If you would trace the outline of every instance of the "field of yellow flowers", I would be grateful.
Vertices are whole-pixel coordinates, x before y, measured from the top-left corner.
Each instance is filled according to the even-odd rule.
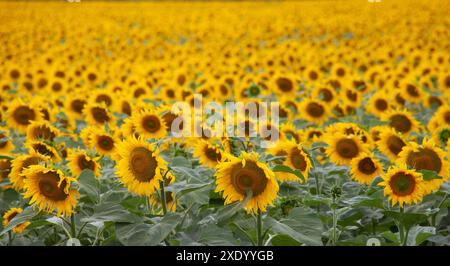
[[[376,2],[352,0],[348,1],[250,2],[0,2],[0,245],[269,245],[427,245],[450,245],[449,184],[450,117],[450,7],[446,1],[406,0]],[[199,111],[198,100],[224,105],[233,102],[264,109],[265,103],[278,103],[277,122],[258,116],[232,116],[233,120],[243,121],[244,134],[234,136]],[[199,134],[178,136],[174,129],[193,130]],[[175,103],[184,103],[192,113],[173,109]],[[261,145],[268,138],[271,145]]]

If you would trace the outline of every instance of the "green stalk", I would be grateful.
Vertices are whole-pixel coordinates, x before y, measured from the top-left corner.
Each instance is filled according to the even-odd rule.
[[[167,170],[164,175],[162,181],[159,181],[161,193],[160,198],[161,203],[164,216],[167,212],[166,196],[165,193],[164,185],[166,178],[166,177],[170,169],[167,169]]]
[[[76,236],[76,231],[75,218],[75,214],[72,214],[71,217],[71,224],[70,222],[71,228],[71,237],[75,238]]]
[[[257,236],[257,240],[256,242],[257,246],[262,246],[263,244],[263,236],[262,232],[263,228],[262,223],[262,215],[260,211],[258,211],[258,213],[256,217],[256,222]]]
[[[406,243],[405,238],[405,234],[403,224],[400,222],[398,222],[398,225],[397,225],[399,229],[400,239],[401,246],[405,241]],[[400,207],[400,213],[403,214],[404,212],[404,208],[402,207]]]
[[[11,231],[8,231],[8,246],[11,246],[12,244],[12,239],[13,241],[12,236],[12,235]]]

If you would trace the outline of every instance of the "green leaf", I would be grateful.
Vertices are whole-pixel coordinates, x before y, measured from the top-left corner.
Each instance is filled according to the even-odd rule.
[[[427,226],[412,226],[414,227],[410,228],[407,241],[407,245],[410,246],[417,246],[421,244],[425,241],[430,237],[436,234],[436,229],[435,227]]]
[[[385,215],[394,219],[398,221],[406,227],[407,229],[412,227],[412,226],[420,223],[426,220],[427,220],[427,216],[425,214],[413,213],[401,213],[394,211],[385,211]]]
[[[382,233],[382,236],[386,239],[396,244],[399,244],[400,241],[399,240],[398,235],[390,231],[386,231]]]
[[[10,156],[5,155],[0,155],[0,159],[12,160],[15,158]]]
[[[81,219],[81,222],[89,222],[87,223],[96,222],[106,222],[110,221],[114,222],[133,223],[142,222],[142,218],[134,214],[129,212],[123,208],[120,204],[114,203],[108,203],[97,206],[95,205],[93,215],[89,217]]]
[[[382,209],[384,209],[383,200],[382,198],[377,198],[365,196],[356,196],[354,197],[344,201],[344,203],[351,205],[349,206],[358,207],[372,207]]]
[[[420,173],[421,173],[424,180],[427,181],[435,179],[442,179],[442,177],[440,176],[434,171],[423,169],[418,171]]]
[[[171,163],[171,167],[179,167],[192,168],[192,166],[191,162],[184,157],[180,156],[175,156],[177,157],[174,157]]]
[[[315,238],[297,231],[285,223],[281,222],[283,221],[278,221],[271,217],[266,217],[265,220],[265,225],[271,227],[271,231],[272,231],[279,234],[287,235],[294,239],[296,241],[303,244],[317,246],[322,245],[321,241]]]
[[[89,169],[84,169],[86,170],[83,170],[78,178],[78,184],[80,188],[80,191],[86,193],[87,196],[95,202],[98,202],[99,200],[100,193],[98,192],[100,191],[99,184],[98,180],[97,180],[93,171]]]
[[[34,211],[32,206],[28,206],[30,207],[25,208],[21,213],[16,215],[8,224],[3,230],[0,234],[0,236],[3,235],[13,229],[14,227],[23,223],[31,220],[37,213]]]
[[[163,218],[158,220],[155,224],[132,224],[126,225],[120,224],[116,224],[116,235],[119,241],[123,244],[129,246],[154,246],[159,244],[166,239],[169,234],[174,230],[181,220],[181,214],[175,213],[167,213]]]
[[[283,234],[279,234],[279,235],[274,236],[271,241],[272,245],[275,246],[299,246],[302,244],[288,235]]]
[[[177,199],[189,193],[212,185],[212,182],[208,183],[188,184],[184,181],[180,181],[182,182],[177,182],[166,187],[164,191],[169,191],[173,192],[177,195]]]
[[[299,178],[303,181],[305,181],[305,179],[303,175],[300,170],[296,169],[292,169],[291,167],[284,165],[276,164],[272,169],[273,172],[284,172],[296,175]]]

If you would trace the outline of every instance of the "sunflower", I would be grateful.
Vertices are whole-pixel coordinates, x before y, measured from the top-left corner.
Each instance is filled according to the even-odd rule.
[[[404,82],[401,86],[401,94],[405,100],[415,103],[420,103],[425,95],[423,91],[419,86],[420,85],[413,84],[413,82]]]
[[[312,122],[320,125],[324,122],[329,118],[330,112],[327,104],[324,102],[317,100],[307,99],[302,101],[299,105],[299,112],[302,118],[310,122]]]
[[[6,130],[0,128],[0,154],[8,155],[15,147],[11,140],[9,138]]]
[[[42,155],[47,156],[53,161],[57,162],[61,161],[61,158],[57,150],[52,146],[43,141],[29,141],[31,142],[27,142],[25,146],[34,151]]]
[[[366,108],[367,112],[371,113],[378,117],[379,117],[383,116],[386,112],[390,111],[390,100],[387,96],[387,93],[383,91],[378,91],[370,98],[366,106]]]
[[[36,204],[40,210],[42,210],[51,213],[56,210],[58,217],[62,215],[67,217],[72,215],[75,206],[77,202],[77,198],[79,194],[77,190],[71,188],[71,183],[76,181],[76,179],[65,176],[61,170],[57,169],[47,168],[41,165],[32,165],[22,173],[25,177],[24,184],[25,191],[24,198],[30,198],[30,204]]]
[[[408,110],[393,110],[382,116],[384,121],[388,121],[390,126],[400,133],[404,134],[408,134],[415,131],[419,129],[419,123]]]
[[[46,156],[40,154],[32,150],[29,155],[21,155],[12,160],[11,165],[11,171],[9,176],[12,187],[16,190],[20,190],[24,189],[24,180],[23,171],[29,167],[50,160],[50,158]]]
[[[111,156],[115,154],[116,152],[116,146],[119,141],[115,136],[111,135],[111,134],[99,129],[95,129],[92,133],[88,147],[94,147],[99,154],[104,155]]]
[[[390,167],[387,173],[382,176],[383,181],[378,184],[384,188],[384,195],[389,197],[389,199],[392,203],[393,206],[398,203],[402,208],[404,204],[418,203],[423,199],[424,193],[424,182],[421,174],[412,169],[408,169],[406,165],[402,165],[398,166]]]
[[[301,134],[305,136],[305,140],[303,144],[306,145],[310,145],[317,142],[321,142],[323,137],[324,137],[324,132],[320,128],[308,127],[309,128],[305,129],[303,133]]]
[[[428,126],[427,126],[430,132],[434,131],[437,127],[446,125],[450,126],[450,106],[443,106],[439,107],[430,120]]]
[[[159,152],[155,149],[154,145],[146,142],[141,138],[137,139],[133,137],[130,137],[119,144],[117,149],[120,157],[121,157],[118,161],[117,174],[130,191],[142,196],[148,196],[153,194],[156,189],[159,189],[159,181],[164,180],[161,172],[167,170],[166,162],[160,157]]]
[[[7,227],[10,222],[14,217],[23,212],[23,209],[21,208],[11,208],[3,215],[3,219],[2,224],[4,228]],[[27,221],[18,225],[17,225],[13,228],[13,232],[17,234],[23,233],[25,230],[31,223]]]
[[[296,80],[295,80],[294,76],[282,74],[278,74],[280,75],[275,75],[273,78],[273,85],[272,85],[275,89],[274,91],[278,94],[288,94],[295,95],[297,88]]]
[[[368,154],[362,153],[361,155],[352,159],[350,164],[351,168],[350,172],[353,179],[363,184],[369,185],[373,180],[377,176],[381,175],[383,172],[383,166],[378,160],[374,158],[372,154]]]
[[[379,150],[389,158],[392,160],[396,160],[398,157],[398,155],[407,144],[407,142],[401,134],[395,131],[395,129],[388,127],[386,127],[380,130],[382,131],[379,134],[379,139],[376,143]]]
[[[289,142],[282,146],[284,151],[286,151],[286,158],[283,162],[283,164],[288,166],[293,169],[300,170],[305,180],[302,180],[293,174],[287,173],[276,173],[277,178],[281,181],[294,181],[302,183],[307,182],[309,172],[312,166],[311,158],[308,155],[303,149],[301,145],[293,142]]]
[[[247,192],[251,191],[251,197],[244,207],[248,213],[252,211],[255,213],[266,211],[268,205],[272,205],[277,195],[279,188],[274,173],[269,169],[267,165],[259,161],[259,157],[257,153],[250,153],[242,152],[238,158],[231,155],[227,155],[227,160],[221,162],[217,165],[216,178],[216,192],[223,192],[223,196],[225,200],[225,204],[229,204],[238,201],[243,201],[247,196]]]
[[[297,130],[294,125],[290,122],[286,122],[280,126],[280,139],[288,140],[292,140],[291,139],[298,143],[300,143],[301,137],[300,131]]]
[[[147,109],[133,114],[132,119],[134,125],[137,133],[141,136],[148,138],[162,138],[167,135],[167,131],[165,122],[163,118],[156,112],[152,110]]]
[[[314,99],[317,99],[322,101],[330,105],[332,105],[336,102],[338,97],[337,98],[336,92],[332,89],[328,87],[324,86],[318,86],[312,91],[312,95]]]
[[[60,135],[60,131],[55,127],[51,125],[48,121],[43,121],[37,122],[33,121],[28,125],[27,130],[27,141],[45,141],[52,142],[56,137]]]
[[[217,146],[209,141],[204,140],[200,139],[196,144],[194,149],[193,156],[199,158],[200,163],[204,165],[206,165],[212,168],[215,168],[219,162],[223,159],[222,157],[222,153],[223,151]]]
[[[438,175],[443,177],[443,179],[436,179],[428,180],[424,181],[424,191],[425,195],[431,193],[435,191],[439,188],[442,183],[450,178],[449,169],[450,166],[447,160],[445,160],[445,152],[441,149],[437,147],[433,140],[424,139],[421,146],[414,142],[410,142],[407,146],[405,146],[398,156],[398,162],[406,165],[418,171],[421,170],[428,170],[436,172]]]
[[[364,152],[367,152],[367,146],[362,142],[358,136],[354,135],[346,135],[341,133],[337,133],[333,135],[327,135],[324,140],[329,146],[326,150],[326,154],[332,162],[338,165],[350,165],[351,160],[357,157]]]
[[[81,150],[77,150],[75,151],[71,151],[69,154],[68,159],[67,157],[68,162],[67,164],[69,168],[74,176],[79,176],[83,170],[88,169],[92,170],[97,177],[100,176],[100,171],[101,167],[99,163],[97,161],[98,158],[94,158],[88,155],[85,151]]]
[[[33,121],[42,121],[42,115],[39,108],[34,105],[24,103],[21,99],[17,99],[12,102],[8,107],[7,122],[9,127],[12,128],[18,129],[21,133],[25,133],[28,125]]]
[[[105,124],[113,124],[114,120],[114,119],[113,115],[109,112],[104,103],[98,104],[100,103],[89,103],[84,107],[83,112],[89,125],[96,126],[102,126]]]
[[[65,103],[65,109],[69,115],[70,116],[75,119],[81,119],[83,116],[83,110],[87,103],[87,100],[85,96],[74,95],[72,96],[71,94],[71,97],[67,97]]]

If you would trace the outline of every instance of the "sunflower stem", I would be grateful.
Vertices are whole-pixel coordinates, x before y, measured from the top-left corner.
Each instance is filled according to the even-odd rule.
[[[403,245],[404,242],[406,242],[405,239],[404,227],[402,223],[399,220],[398,225],[400,237],[400,245]],[[400,207],[400,213],[403,214],[404,212],[404,208],[402,207]]]
[[[71,217],[71,224],[70,222],[71,228],[71,237],[75,238],[76,236],[76,231],[75,218],[75,214],[72,214]]]
[[[332,240],[333,246],[336,246],[337,238],[337,221],[336,204],[334,196],[333,198],[333,205],[332,209],[333,215],[332,217],[333,221],[332,236]]]
[[[12,236],[12,235],[11,231],[8,231],[8,246],[11,246],[12,244],[12,239],[13,241]]]
[[[256,217],[256,221],[257,237],[256,245],[258,246],[262,246],[263,244],[263,235],[262,230],[263,232],[262,218],[262,214],[259,210],[258,213]]]
[[[163,212],[164,216],[167,212],[166,196],[165,193],[164,185],[166,178],[167,175],[170,170],[170,168],[168,168],[163,176],[163,180],[159,181],[161,192],[161,196],[160,198]]]

